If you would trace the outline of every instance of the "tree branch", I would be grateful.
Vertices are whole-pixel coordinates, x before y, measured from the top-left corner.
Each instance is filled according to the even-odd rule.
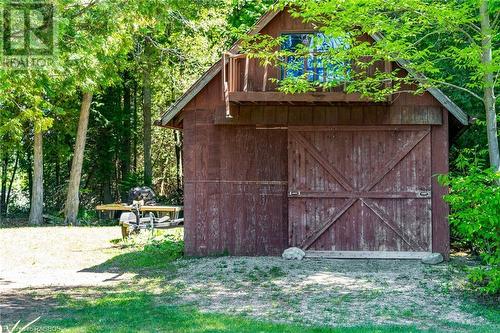
[[[176,48],[166,48],[161,46],[160,42],[157,41],[149,36],[145,36],[145,39],[149,41],[154,47],[164,53],[166,53],[171,54],[175,56],[180,60],[186,60],[186,57]]]
[[[463,87],[452,84],[447,82],[434,80],[430,80],[430,81],[439,85],[443,85],[456,89],[469,93],[472,96],[478,99],[483,102],[483,98],[479,96],[479,95],[468,89]]]
[[[464,34],[466,35],[470,42],[477,45],[476,41],[473,38],[468,32],[461,28],[459,28],[459,32],[460,31]]]
[[[468,23],[468,24],[471,28],[477,32],[481,32],[481,31],[480,27],[476,25],[473,23]]]
[[[450,60],[454,58],[450,57],[440,57],[442,58],[437,58],[430,60],[430,62],[435,63],[446,60]]]
[[[91,1],[87,3],[71,16],[71,18],[75,18],[75,17],[79,16],[96,5],[97,3],[98,5],[99,0],[91,0]],[[73,7],[74,8],[81,5],[82,4],[77,4],[75,5],[70,5],[69,8]],[[68,8],[67,6],[66,10]]]
[[[497,97],[496,93],[495,88],[497,84],[498,79],[500,74],[500,69],[495,75],[494,81],[493,84],[493,95],[494,95],[493,97],[495,101],[495,105],[496,103],[496,95]]]
[[[390,95],[399,95],[404,93],[415,94],[417,93],[417,90],[400,90],[390,93]]]
[[[500,12],[497,12],[495,16],[491,25],[493,29],[497,28],[497,24],[499,24],[500,22]]]
[[[431,32],[425,35],[419,39],[415,42],[414,41],[413,46],[417,45],[421,42],[428,37],[432,36],[433,35],[441,33],[440,29],[435,31]]]

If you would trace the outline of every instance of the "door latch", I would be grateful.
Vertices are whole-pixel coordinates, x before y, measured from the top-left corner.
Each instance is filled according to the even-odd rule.
[[[421,198],[427,198],[431,196],[431,193],[428,191],[421,191],[418,193],[418,197]]]

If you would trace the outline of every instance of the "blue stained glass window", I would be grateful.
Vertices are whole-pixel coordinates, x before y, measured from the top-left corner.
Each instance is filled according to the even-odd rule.
[[[307,49],[311,55],[304,57],[288,56],[286,60],[287,65],[282,70],[281,78],[292,77],[298,77],[307,74],[307,79],[311,81],[329,82],[336,81],[342,81],[346,79],[346,64],[342,62],[334,63],[328,63],[321,57],[321,53],[333,48],[347,47],[340,39],[329,37],[322,33],[288,33],[283,35],[284,39],[282,49],[294,52],[303,49]]]

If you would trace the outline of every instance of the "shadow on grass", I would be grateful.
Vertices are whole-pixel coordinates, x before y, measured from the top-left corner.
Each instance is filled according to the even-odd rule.
[[[142,290],[123,289],[123,285],[110,288],[74,288],[50,287],[26,290],[26,292],[1,295],[2,320],[0,324],[12,326],[17,320],[26,323],[40,316],[40,320],[29,331],[46,332],[178,332],[204,333],[209,332],[270,332],[309,333],[344,332],[348,333],[367,332],[439,332],[443,330],[430,328],[421,330],[413,325],[406,326],[386,324],[335,328],[303,325],[299,314],[296,318],[289,318],[296,323],[279,323],[257,320],[245,315],[228,315],[201,312],[190,306],[182,306],[174,304],[175,296],[175,289],[169,291],[171,298],[163,292],[159,294]],[[485,332],[496,332],[493,327],[459,325],[449,327],[450,331]]]
[[[80,299],[59,297],[60,306],[58,306],[55,315],[42,319],[37,328],[41,330],[56,328],[61,331],[68,332],[204,332],[286,332],[294,333],[311,332],[328,332],[420,332],[413,326],[380,326],[340,328],[314,327],[292,324],[273,323],[255,320],[244,316],[232,316],[217,314],[202,313],[191,307],[172,305],[159,302],[157,296],[144,292],[125,292],[119,293],[109,292],[105,295],[92,299]]]
[[[163,272],[173,270],[172,262],[183,257],[184,249],[184,242],[177,237],[170,235],[165,236],[146,241],[147,243],[139,245],[134,243],[123,246],[123,253],[117,255],[101,264],[82,270],[82,272],[94,272],[99,273],[106,272],[122,274],[129,273],[146,274],[161,271]]]

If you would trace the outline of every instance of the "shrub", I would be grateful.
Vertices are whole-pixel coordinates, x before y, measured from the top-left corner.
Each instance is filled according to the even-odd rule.
[[[485,265],[471,269],[469,276],[470,281],[476,285],[481,292],[492,294],[500,293],[500,187],[498,183],[500,179],[500,173],[496,173],[485,166],[481,157],[484,152],[478,153],[472,149],[465,149],[458,156],[455,162],[457,172],[453,174],[440,176],[440,182],[450,187],[450,193],[443,199],[450,204],[451,212],[449,218],[450,224],[456,234],[460,236],[471,248],[475,252],[479,254]]]

